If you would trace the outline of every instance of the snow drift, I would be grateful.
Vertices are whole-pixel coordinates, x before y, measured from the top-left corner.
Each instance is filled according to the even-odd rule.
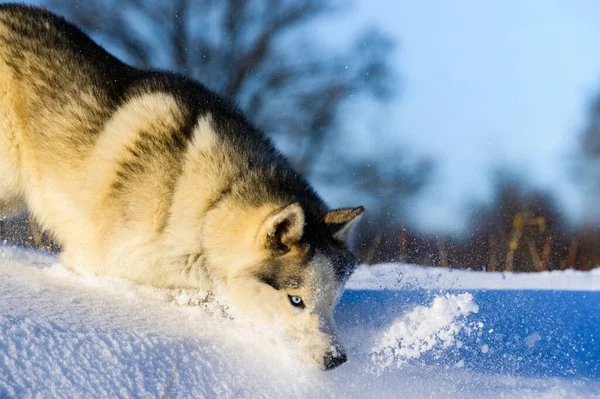
[[[278,337],[270,334],[268,329],[250,328],[244,322],[223,317],[224,310],[214,303],[206,303],[202,292],[153,289],[106,277],[78,277],[56,263],[56,258],[34,252],[0,246],[0,397],[170,397],[496,397],[600,397],[600,291],[600,276],[597,272],[515,276],[496,273],[456,272],[402,265],[360,268],[350,282],[335,316],[350,359],[348,363],[330,372],[307,369]]]

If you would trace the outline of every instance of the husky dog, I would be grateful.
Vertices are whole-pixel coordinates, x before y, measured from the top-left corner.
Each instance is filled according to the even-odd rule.
[[[348,235],[364,208],[330,210],[266,137],[229,103],[197,82],[171,73],[135,69],[114,58],[73,25],[46,10],[18,5],[0,5],[0,214],[15,213],[27,207],[63,247],[62,263],[77,273],[116,276],[159,287],[198,288],[221,294],[245,315],[282,327],[288,336],[300,344],[302,356],[326,370],[346,362],[346,356],[334,330],[333,312],[347,279],[355,266],[355,259],[347,247]]]

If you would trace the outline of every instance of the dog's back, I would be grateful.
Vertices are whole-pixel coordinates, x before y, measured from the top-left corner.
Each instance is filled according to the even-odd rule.
[[[0,5],[0,62],[3,70],[1,81],[3,92],[8,94],[13,110],[21,121],[28,121],[19,126],[24,134],[35,135],[32,139],[47,146],[62,145],[66,134],[73,145],[69,148],[80,150],[93,143],[92,137],[98,132],[110,109],[115,107],[130,76],[131,69],[106,52],[94,43],[76,27],[51,13],[38,8],[15,5]]]

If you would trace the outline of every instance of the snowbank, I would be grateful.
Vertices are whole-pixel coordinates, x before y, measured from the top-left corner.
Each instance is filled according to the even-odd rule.
[[[348,289],[369,289],[373,290],[390,289],[469,290],[539,290],[600,291],[600,268],[585,272],[571,270],[533,273],[484,272],[449,269],[397,264],[383,264],[370,267],[360,267],[355,273],[347,286]]]
[[[482,291],[474,289],[448,292],[447,277],[431,280],[425,269],[406,265],[396,269],[389,264],[373,269],[359,269],[339,305],[336,318],[351,361],[330,373],[307,369],[279,339],[222,316],[219,306],[203,303],[203,293],[152,289],[109,278],[82,278],[55,264],[56,259],[34,252],[0,247],[0,397],[40,396],[45,397],[335,397],[379,398],[386,397],[540,397],[588,398],[600,396],[600,293],[581,291]],[[471,273],[472,288],[494,275]],[[402,276],[401,285],[410,282],[410,291],[389,278]],[[543,289],[548,290],[555,280],[550,277]],[[598,274],[586,273],[587,279],[596,280]],[[575,273],[572,281],[586,280]],[[522,281],[528,289],[535,283]]]

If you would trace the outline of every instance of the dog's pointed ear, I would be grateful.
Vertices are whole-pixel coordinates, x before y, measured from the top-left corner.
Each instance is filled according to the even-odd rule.
[[[364,207],[360,206],[356,208],[346,208],[329,211],[324,215],[323,219],[329,230],[334,238],[342,242],[347,243],[353,228],[360,219],[364,211]]]
[[[269,215],[260,227],[257,238],[257,245],[261,248],[266,248],[275,252],[285,252],[294,244],[298,243],[301,239],[304,233],[305,215],[300,203],[295,202]]]

